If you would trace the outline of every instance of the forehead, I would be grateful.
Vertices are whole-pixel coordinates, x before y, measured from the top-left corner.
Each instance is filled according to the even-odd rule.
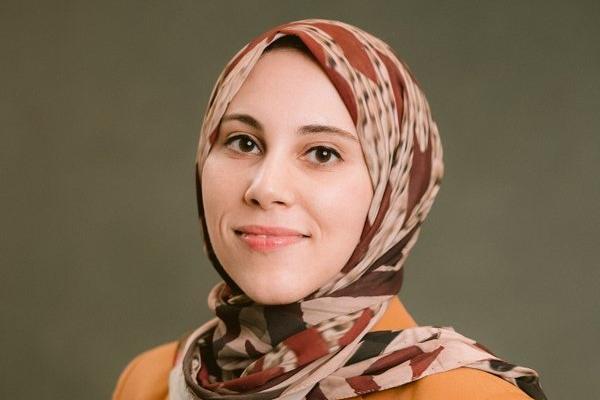
[[[263,54],[255,65],[242,85],[229,104],[225,113],[244,113],[252,115],[257,119],[273,123],[307,124],[305,123],[338,124],[342,129],[355,130],[351,117],[335,87],[321,68],[312,58],[296,49],[280,48]]]

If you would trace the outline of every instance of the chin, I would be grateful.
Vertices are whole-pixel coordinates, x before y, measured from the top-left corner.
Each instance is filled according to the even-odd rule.
[[[248,290],[242,288],[246,294],[248,296],[254,301],[259,304],[269,305],[286,304],[293,303],[301,299],[311,293],[312,291],[298,289],[292,291],[286,289],[283,285],[275,289],[272,286],[268,289],[257,290],[256,286]]]

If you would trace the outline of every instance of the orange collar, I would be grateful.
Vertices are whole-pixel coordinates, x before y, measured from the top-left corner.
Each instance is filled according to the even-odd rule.
[[[372,327],[371,331],[388,330],[397,330],[417,326],[416,322],[408,312],[398,297],[394,296],[390,302],[389,306],[380,320]]]

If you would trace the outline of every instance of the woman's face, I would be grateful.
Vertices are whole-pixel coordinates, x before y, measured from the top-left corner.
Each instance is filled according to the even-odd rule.
[[[373,193],[370,179],[352,119],[333,85],[315,62],[297,50],[285,48],[270,51],[261,57],[240,89],[230,103],[221,121],[218,136],[205,162],[201,176],[205,218],[212,246],[226,272],[251,299],[262,304],[287,304],[301,299],[323,286],[342,269],[359,241]],[[295,232],[269,232],[269,228],[284,228]],[[267,229],[262,231],[251,231],[252,226]]]

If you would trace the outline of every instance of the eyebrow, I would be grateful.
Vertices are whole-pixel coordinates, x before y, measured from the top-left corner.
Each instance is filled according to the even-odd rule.
[[[320,124],[308,124],[310,125],[305,125],[299,128],[297,132],[300,135],[305,135],[325,133],[352,140],[358,142],[358,138],[348,131],[332,126]],[[250,126],[251,127],[258,130],[263,130],[262,124],[253,117],[247,114],[235,113],[223,115],[221,122],[232,121],[238,121]]]

